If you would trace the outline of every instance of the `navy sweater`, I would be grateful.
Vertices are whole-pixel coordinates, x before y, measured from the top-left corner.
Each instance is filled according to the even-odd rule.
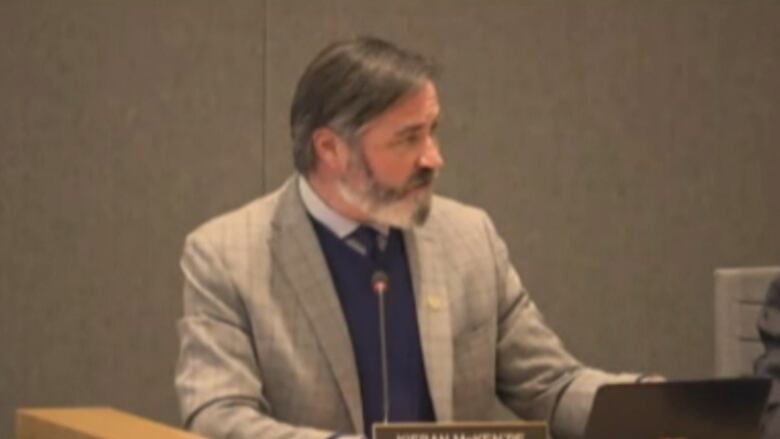
[[[385,301],[390,399],[390,421],[403,422],[418,421],[434,421],[435,417],[425,374],[417,321],[413,289],[402,234],[399,230],[390,229],[387,244],[379,263],[359,253],[317,221],[311,219],[330,271],[350,334],[359,378],[365,430],[366,437],[371,437],[371,428],[373,423],[382,421],[383,416],[378,301],[371,288],[371,277],[377,269],[385,270],[389,279],[389,289],[385,297]]]

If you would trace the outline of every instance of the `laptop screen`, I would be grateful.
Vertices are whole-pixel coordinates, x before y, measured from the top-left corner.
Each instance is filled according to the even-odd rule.
[[[758,439],[760,419],[771,384],[770,380],[759,378],[734,378],[693,381],[674,381],[655,383],[605,385],[598,390],[586,431],[585,439]]]

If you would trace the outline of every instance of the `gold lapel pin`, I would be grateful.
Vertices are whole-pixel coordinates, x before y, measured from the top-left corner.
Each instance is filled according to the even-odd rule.
[[[443,301],[441,297],[437,295],[429,295],[427,298],[428,306],[433,310],[438,310],[442,308],[443,306]]]

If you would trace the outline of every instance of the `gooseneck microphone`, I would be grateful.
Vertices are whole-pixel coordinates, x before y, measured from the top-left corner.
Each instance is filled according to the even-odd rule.
[[[381,370],[383,407],[383,422],[388,424],[390,411],[389,388],[389,380],[387,354],[387,345],[385,303],[385,294],[389,288],[389,279],[387,274],[383,270],[378,270],[373,273],[371,280],[372,291],[377,294],[378,302],[379,325],[381,366]]]

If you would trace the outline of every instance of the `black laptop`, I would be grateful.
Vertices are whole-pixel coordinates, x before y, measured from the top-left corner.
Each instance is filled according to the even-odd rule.
[[[657,383],[605,385],[598,390],[586,431],[585,439],[757,439],[759,435],[759,423],[771,384],[770,380],[759,378],[735,378],[695,381],[673,381]]]

